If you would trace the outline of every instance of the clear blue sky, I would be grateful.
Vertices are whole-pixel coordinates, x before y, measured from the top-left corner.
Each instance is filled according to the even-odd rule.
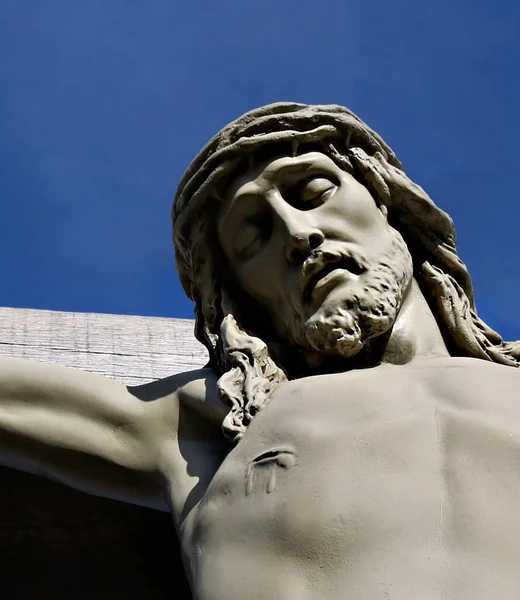
[[[252,107],[278,100],[344,104],[353,109],[394,147],[411,177],[425,187],[434,200],[454,217],[459,236],[459,249],[473,276],[480,314],[508,338],[520,338],[519,200],[520,4],[517,0],[439,0],[435,2],[366,0],[300,1],[188,0],[0,0],[0,182],[1,220],[0,305],[65,310],[190,317],[193,309],[183,295],[174,270],[169,217],[171,199],[180,176],[194,154],[220,127]]]

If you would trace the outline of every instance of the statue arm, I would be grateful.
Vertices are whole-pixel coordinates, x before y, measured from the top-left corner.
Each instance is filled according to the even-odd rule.
[[[196,383],[197,375],[182,374],[154,384],[132,389],[100,376],[59,366],[12,358],[0,358],[0,464],[51,478],[86,492],[169,511],[165,493],[178,459],[179,401],[197,403],[196,396],[201,386]],[[211,407],[202,407],[205,411],[212,415]]]

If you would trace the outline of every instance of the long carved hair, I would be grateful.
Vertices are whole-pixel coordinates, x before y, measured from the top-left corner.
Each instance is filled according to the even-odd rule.
[[[367,187],[378,204],[386,207],[390,224],[402,234],[413,258],[414,274],[441,330],[448,349],[453,356],[468,356],[513,366],[520,365],[520,342],[506,342],[480,319],[476,312],[470,275],[457,254],[454,227],[450,217],[433,203],[424,190],[407,178],[398,159],[381,138],[348,109],[340,106],[311,106],[293,103],[278,103],[250,111],[220,131],[203,149],[193,161],[182,178],[175,197],[173,209],[173,231],[177,267],[185,292],[195,303],[195,336],[208,348],[211,366],[219,372],[218,390],[222,400],[230,409],[223,423],[223,434],[235,443],[243,436],[252,418],[268,401],[273,390],[285,380],[306,374],[295,366],[294,355],[278,340],[264,311],[242,292],[228,272],[217,238],[215,225],[221,203],[220,191],[229,178],[247,168],[253,160],[283,153],[290,155],[316,150],[323,152]]]

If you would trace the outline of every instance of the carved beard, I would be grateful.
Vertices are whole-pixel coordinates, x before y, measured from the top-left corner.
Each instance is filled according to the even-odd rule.
[[[323,262],[333,262],[345,259],[356,262],[364,270],[361,274],[342,284],[330,292],[319,308],[309,317],[299,316],[290,324],[290,328],[285,327],[284,337],[304,349],[318,353],[349,358],[358,354],[368,341],[389,331],[395,322],[403,301],[403,296],[411,281],[413,273],[412,260],[406,244],[398,231],[392,229],[392,239],[387,250],[375,256],[370,256],[347,249],[344,244],[337,244],[332,248],[323,250]]]

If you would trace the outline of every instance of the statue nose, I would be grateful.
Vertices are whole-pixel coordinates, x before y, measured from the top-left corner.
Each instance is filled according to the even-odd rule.
[[[291,264],[301,264],[310,254],[314,250],[320,246],[324,241],[325,237],[321,231],[316,225],[312,217],[307,212],[299,210],[287,202],[280,193],[276,192],[270,195],[269,200],[279,227],[279,231],[285,238],[285,251],[287,260]]]
[[[308,230],[295,232],[290,234],[286,252],[287,260],[292,264],[300,264],[310,255],[312,251],[319,247],[324,241],[324,235],[318,230],[313,228]]]

